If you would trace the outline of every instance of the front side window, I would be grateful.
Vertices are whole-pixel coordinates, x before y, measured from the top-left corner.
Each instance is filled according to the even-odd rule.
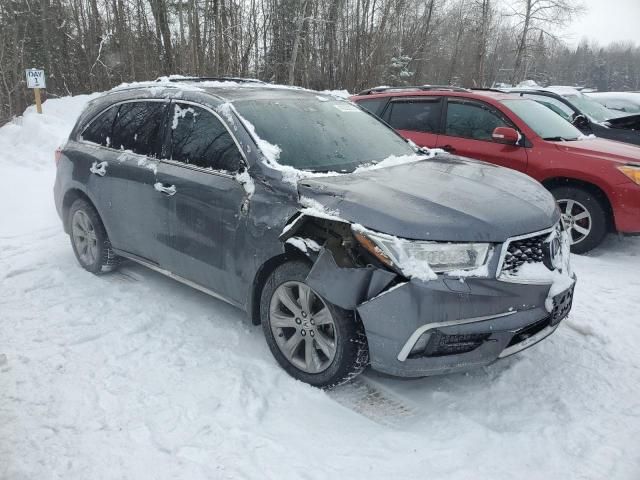
[[[93,119],[81,134],[81,139],[107,147],[111,146],[113,124],[117,114],[119,106],[116,105],[111,107]]]
[[[500,117],[485,106],[480,104],[455,101],[449,100],[447,108],[447,115],[445,133],[447,135],[478,140],[492,141],[492,134],[495,128],[500,127],[508,127],[510,126]]]
[[[389,107],[388,122],[394,129],[421,132],[438,132],[440,123],[440,118],[441,112],[439,100],[424,101],[408,100],[393,102]]]
[[[163,102],[154,102],[142,101],[140,102],[129,102],[121,104],[113,126],[113,137],[111,141],[111,146],[118,149],[129,150],[141,155],[156,156],[159,150],[159,135],[165,116],[167,104]]]
[[[242,157],[231,135],[217,117],[205,109],[187,104],[176,103],[173,107],[173,111],[169,122],[171,141],[171,159],[180,162],[204,168],[234,172],[239,171],[242,165]]]

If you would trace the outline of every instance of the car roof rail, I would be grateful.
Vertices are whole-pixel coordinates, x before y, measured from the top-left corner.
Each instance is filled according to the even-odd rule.
[[[266,83],[258,79],[239,77],[213,76],[200,77],[180,76],[160,77],[155,80],[158,82],[167,81],[176,83],[181,82],[206,82],[211,81],[224,82],[251,83],[264,84]]]
[[[470,90],[475,91],[486,91],[502,93],[509,93],[509,88],[505,88],[487,87],[471,87]]]
[[[394,86],[396,87],[388,86],[376,87],[364,90],[358,93],[358,95],[366,95],[387,92],[418,91],[443,91],[466,92],[470,90],[462,87],[443,85],[421,85],[419,86]]]

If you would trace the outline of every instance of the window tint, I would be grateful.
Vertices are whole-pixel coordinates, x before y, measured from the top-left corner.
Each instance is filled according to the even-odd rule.
[[[112,147],[121,149],[130,150],[138,154],[144,155],[155,156],[159,150],[158,136],[162,125],[167,106],[165,102],[130,102],[121,104],[113,128],[113,137],[111,143]]]
[[[505,127],[509,126],[506,122],[486,107],[479,104],[451,102],[450,100],[447,109],[447,116],[445,133],[448,135],[479,140],[485,140],[492,141],[492,132],[497,127]]]
[[[396,129],[403,130],[426,132],[436,132],[439,130],[440,118],[440,101],[403,101],[401,102],[392,102],[389,108],[390,112],[387,116],[389,124]]]
[[[387,102],[387,98],[378,98],[380,99],[375,99],[357,100],[357,104],[366,110],[375,115],[379,115],[381,108]]]
[[[84,140],[99,144],[107,147],[111,146],[112,132],[112,126],[118,111],[119,106],[113,106],[102,113],[90,123],[86,129],[82,132],[81,137]]]
[[[231,171],[238,171],[242,164],[241,155],[233,139],[223,124],[213,114],[199,107],[185,104],[174,104],[171,125],[171,159],[204,168]]]

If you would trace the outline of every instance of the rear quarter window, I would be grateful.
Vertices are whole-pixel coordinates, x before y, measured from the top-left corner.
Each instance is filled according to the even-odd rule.
[[[94,118],[84,130],[80,136],[81,140],[87,141],[108,147],[111,147],[112,131],[113,124],[118,112],[119,106],[117,105],[111,107],[104,111]]]

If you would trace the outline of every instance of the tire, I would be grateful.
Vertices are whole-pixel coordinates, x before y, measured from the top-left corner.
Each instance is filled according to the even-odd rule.
[[[608,230],[609,221],[606,209],[601,200],[590,191],[578,187],[566,186],[552,189],[551,192],[555,198],[566,226],[569,231],[571,243],[571,252],[578,254],[586,253],[599,245],[603,240]]]
[[[112,271],[118,266],[119,258],[114,252],[103,224],[96,210],[87,200],[81,198],[74,201],[71,207],[67,218],[68,224],[68,229],[73,250],[77,260],[84,269],[95,274],[100,274]]]
[[[328,389],[347,382],[362,372],[368,364],[368,348],[362,324],[354,313],[340,308],[330,303],[315,293],[304,282],[310,270],[308,263],[298,260],[286,262],[275,269],[266,281],[261,294],[260,311],[261,322],[267,343],[273,355],[284,370],[297,379],[314,386]],[[286,291],[292,295],[288,299],[293,301],[292,310],[287,309],[281,299]],[[305,298],[301,292],[306,289],[309,293],[308,314],[304,308],[304,300],[296,300],[296,296],[300,298]],[[288,342],[299,342],[294,355],[287,355],[282,352],[292,350],[286,346]]]

